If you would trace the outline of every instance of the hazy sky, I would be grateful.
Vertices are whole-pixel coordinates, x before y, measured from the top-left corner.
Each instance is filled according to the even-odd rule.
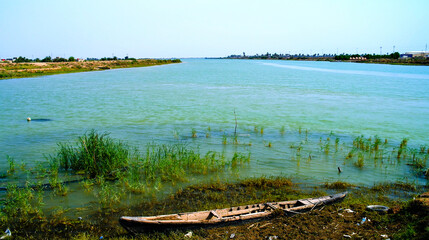
[[[108,56],[153,57],[219,57],[236,54],[276,53],[379,53],[381,46],[383,53],[392,52],[394,45],[396,51],[425,50],[425,45],[429,43],[429,0],[277,0],[175,0],[101,0],[0,0],[0,58],[23,56],[30,58],[50,56],[98,57]]]

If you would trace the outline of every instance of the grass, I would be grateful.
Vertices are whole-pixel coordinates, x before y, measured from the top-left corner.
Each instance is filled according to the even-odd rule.
[[[7,160],[9,164],[9,169],[7,170],[7,174],[10,175],[14,173],[15,171],[15,161],[12,157],[8,156],[6,156],[7,158]]]
[[[354,165],[359,168],[360,168],[360,169],[364,167],[365,163],[364,157],[365,158],[363,153],[359,153],[358,156],[358,158],[356,162],[354,162]]]
[[[299,197],[318,196],[337,190],[348,190],[354,192],[353,201],[346,200],[344,207],[365,208],[364,204],[387,204],[388,194],[398,196],[398,192],[410,192],[421,191],[420,187],[414,182],[375,185],[371,188],[357,187],[345,182],[326,183],[316,188],[310,188],[310,192],[299,189],[289,179],[270,177],[243,180],[238,183],[227,183],[214,180],[207,184],[192,185],[192,192],[187,187],[177,193],[189,192],[179,197],[175,196],[160,201],[156,198],[157,192],[162,192],[172,185],[176,187],[189,180],[191,176],[210,175],[217,172],[230,172],[238,175],[240,168],[251,161],[251,154],[234,153],[232,157],[226,157],[223,153],[209,152],[202,154],[183,143],[171,144],[150,143],[141,153],[131,149],[122,142],[111,138],[105,133],[99,133],[93,130],[88,132],[70,144],[60,144],[56,155],[49,158],[49,166],[38,164],[35,169],[23,170],[29,166],[18,164],[9,156],[9,174],[4,177],[12,179],[23,173],[27,175],[34,174],[40,182],[48,179],[53,193],[60,198],[71,193],[73,189],[64,183],[63,175],[67,173],[80,174],[88,178],[81,183],[84,191],[95,196],[94,210],[102,210],[104,215],[98,215],[99,219],[106,219],[111,222],[93,222],[77,223],[63,215],[48,218],[46,213],[42,213],[38,210],[43,203],[40,189],[31,187],[29,182],[23,187],[10,186],[7,204],[11,207],[0,209],[1,226],[7,225],[19,229],[25,229],[22,234],[33,229],[57,236],[70,236],[58,230],[67,228],[93,237],[98,234],[106,236],[124,236],[123,230],[115,226],[118,212],[122,214],[137,212],[151,214],[208,209],[258,201],[272,201],[283,198],[294,199]],[[414,149],[409,146],[408,140],[391,146],[381,141],[377,136],[368,138],[363,136],[356,138],[352,145],[347,140],[341,141],[333,135],[324,141],[320,136],[320,148],[311,146],[299,136],[299,143],[288,142],[291,148],[297,149],[290,152],[286,151],[285,161],[296,161],[300,164],[300,156],[308,156],[306,165],[312,164],[323,159],[332,158],[349,152],[344,164],[355,166],[365,171],[373,158],[378,167],[384,164],[409,164],[413,174],[426,175],[424,168],[429,155],[425,144]],[[142,199],[139,206],[127,205],[128,209],[122,207],[131,198]],[[336,154],[328,156],[331,139],[335,141]],[[418,236],[420,230],[416,230],[416,225],[410,225],[409,228]],[[51,230],[34,224],[52,225]],[[400,158],[405,160],[396,161],[395,156],[401,150]],[[162,235],[145,235],[141,238],[159,237]],[[259,129],[253,134],[262,138]],[[274,150],[281,149],[281,143],[279,142]],[[27,220],[21,219],[20,210]],[[229,138],[224,134],[225,142]],[[236,149],[242,146],[230,146]],[[377,196],[367,199],[366,196]]]
[[[18,196],[25,201],[17,201],[27,212],[25,218],[17,217],[1,222],[2,227],[7,224],[16,238],[31,238],[40,239],[51,238],[74,239],[98,239],[102,236],[111,239],[184,239],[184,231],[147,233],[136,236],[128,235],[125,230],[120,227],[117,220],[120,215],[143,215],[147,216],[181,212],[188,212],[267,202],[299,199],[327,195],[334,190],[348,190],[349,194],[343,202],[323,207],[318,210],[296,216],[292,218],[285,218],[281,215],[255,223],[251,223],[230,227],[223,227],[207,229],[193,230],[194,239],[214,239],[224,235],[228,239],[232,233],[236,233],[237,238],[246,239],[264,234],[280,235],[296,238],[311,238],[336,231],[323,229],[331,223],[338,226],[339,236],[344,235],[343,231],[354,231],[359,230],[360,235],[369,238],[385,233],[394,238],[406,238],[425,239],[428,233],[427,224],[429,220],[428,208],[415,201],[408,202],[389,199],[388,195],[405,187],[407,193],[414,190],[400,184],[393,185],[382,192],[363,187],[355,188],[351,185],[343,182],[326,183],[320,186],[306,187],[292,182],[289,178],[279,177],[261,177],[244,179],[238,182],[218,181],[207,183],[194,184],[179,190],[173,194],[163,199],[143,199],[138,203],[125,207],[121,207],[116,204],[119,200],[114,197],[115,190],[103,187],[106,182],[102,183],[100,193],[105,199],[105,208],[81,219],[70,218],[65,214],[68,210],[60,208],[50,216],[40,214],[37,218],[31,216],[38,213],[31,210],[23,196],[29,196],[33,193],[21,189],[23,195],[13,192],[14,196]],[[380,204],[396,209],[397,213],[381,215],[377,213],[365,210],[366,206],[371,204]],[[371,220],[362,227],[356,225],[364,216]],[[351,209],[356,212],[348,216],[340,209]],[[267,226],[267,223],[271,224],[267,232],[261,227],[250,229],[254,226]],[[291,225],[291,229],[285,231],[281,226]],[[293,229],[297,229],[296,235],[290,235]],[[422,189],[413,188],[418,192]],[[312,231],[307,230],[312,225]],[[314,218],[314,222],[308,221]],[[15,216],[19,213],[14,212]]]
[[[285,134],[285,128],[283,125],[280,129],[280,134],[283,135]]]
[[[108,133],[99,133],[94,130],[91,130],[78,139],[74,145],[64,144],[63,143],[59,144],[59,149],[57,155],[51,158],[51,162],[58,162],[61,169],[65,170],[82,171],[90,178],[94,178],[98,176],[117,178],[117,174],[128,165],[129,155],[129,151],[124,143],[110,138]]]
[[[182,62],[178,59],[167,60],[165,59],[161,60],[153,59],[140,59],[138,60],[129,60],[107,61],[96,61],[74,62],[63,62],[55,63],[57,62],[43,63],[45,65],[37,65],[34,63],[0,63],[0,73],[0,80],[4,79],[15,78],[37,77],[40,76],[58,74],[105,70],[108,69],[122,68],[141,67],[160,65],[167,64],[178,63]]]
[[[224,155],[211,151],[208,152],[203,156],[183,144],[168,145],[164,144],[160,145],[154,143],[147,146],[146,155],[133,161],[133,168],[139,169],[139,175],[141,178],[152,182],[159,178],[163,181],[172,181],[183,180],[191,174],[205,174],[216,171],[222,171],[228,166],[235,166],[240,154],[236,152],[231,160],[226,160]]]
[[[346,182],[338,181],[337,181],[330,183],[328,182],[323,185],[325,188],[330,189],[341,190],[345,190],[351,187],[354,187],[354,185]]]

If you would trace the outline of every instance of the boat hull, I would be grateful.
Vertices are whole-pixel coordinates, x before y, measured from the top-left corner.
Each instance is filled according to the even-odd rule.
[[[189,213],[184,213],[146,217],[130,217],[124,216],[119,219],[119,223],[128,231],[134,234],[146,232],[159,231],[182,230],[215,227],[234,224],[242,224],[261,220],[261,219],[273,217],[283,213],[287,216],[291,216],[297,214],[309,211],[323,206],[329,204],[335,203],[343,200],[348,193],[338,194],[316,198],[303,199],[299,200],[282,202],[265,203],[220,209],[209,211],[204,211]],[[197,219],[199,216],[204,216],[204,219]],[[217,212],[222,214],[218,216]]]

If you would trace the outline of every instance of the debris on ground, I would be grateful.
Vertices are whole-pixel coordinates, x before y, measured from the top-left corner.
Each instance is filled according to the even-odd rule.
[[[424,205],[429,206],[429,192],[424,192],[426,193],[421,194],[418,196],[417,197],[415,200],[419,201],[424,204]]]
[[[4,234],[4,235],[1,236],[0,239],[4,239],[8,238],[12,236],[11,232],[9,228],[7,228]]]
[[[349,213],[354,213],[354,211],[350,209],[345,209],[342,211]]]
[[[191,238],[193,234],[192,231],[189,231],[188,233],[184,235],[185,237],[190,238]]]

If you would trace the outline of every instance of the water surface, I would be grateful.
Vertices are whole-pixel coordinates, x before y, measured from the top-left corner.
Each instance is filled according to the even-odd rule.
[[[112,137],[124,140],[130,145],[143,149],[147,143],[153,141],[165,143],[186,142],[192,147],[199,148],[201,153],[212,150],[232,155],[233,151],[250,152],[252,161],[249,166],[240,172],[240,176],[291,175],[317,182],[340,180],[369,185],[378,182],[402,180],[410,180],[425,185],[426,179],[416,175],[409,166],[390,157],[387,152],[383,162],[367,161],[363,169],[358,168],[350,161],[344,160],[354,138],[361,135],[388,138],[390,150],[404,138],[408,138],[410,146],[417,148],[421,145],[428,144],[429,121],[429,68],[420,66],[403,66],[368,64],[295,61],[226,60],[204,59],[184,59],[181,64],[56,75],[23,79],[0,80],[0,169],[8,169],[7,155],[32,167],[56,151],[57,143],[71,141],[91,129],[110,132]],[[231,137],[235,126],[234,109],[237,117],[240,145],[222,144],[223,135]],[[341,139],[338,152],[332,149],[329,155],[324,154],[321,147],[328,137],[333,141],[337,137]],[[26,117],[49,120],[27,122]],[[192,129],[197,130],[198,138],[190,138]],[[302,144],[303,152],[297,152],[296,146]],[[280,134],[281,126],[285,126],[285,135]],[[337,174],[338,165],[344,170],[341,174]],[[259,133],[262,126],[265,134]]]

